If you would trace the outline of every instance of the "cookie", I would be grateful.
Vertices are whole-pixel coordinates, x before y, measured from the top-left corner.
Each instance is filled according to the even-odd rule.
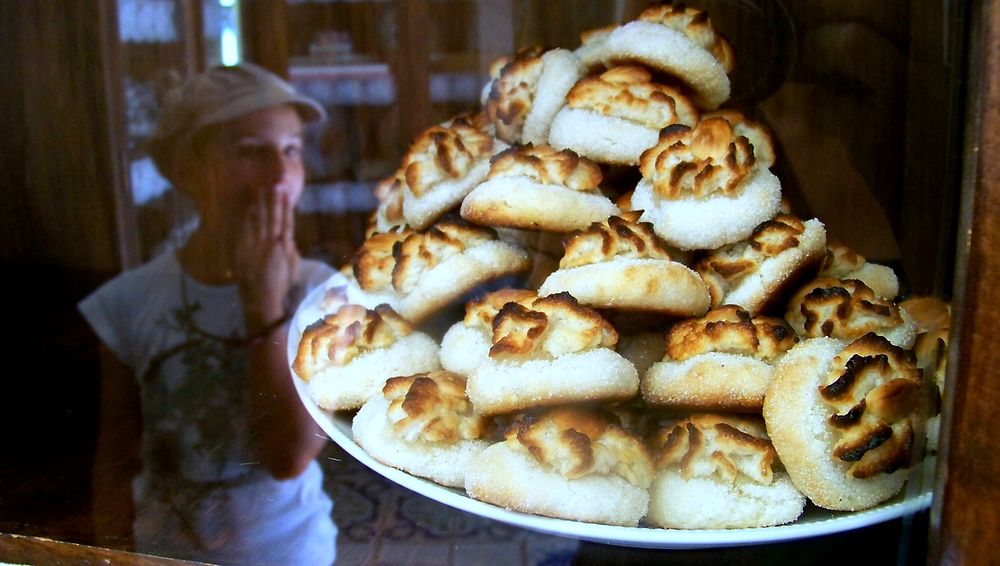
[[[540,296],[566,291],[582,304],[595,308],[658,313],[677,318],[703,314],[709,307],[708,290],[703,280],[692,270],[680,262],[674,261],[650,224],[635,222],[636,214],[626,214],[621,217],[615,216],[572,234],[565,241],[565,252],[559,263],[559,269],[549,275],[539,288]]]
[[[530,48],[520,50],[516,55],[503,63],[497,75],[490,83],[488,96],[484,99],[484,113],[495,128],[497,138],[509,144],[542,144],[547,141],[550,127],[557,112],[564,106],[567,93],[582,75],[584,70],[581,61],[572,51],[560,48],[548,50]]]
[[[641,220],[651,222],[656,232],[669,244],[684,250],[713,249],[748,238],[757,225],[776,216],[781,205],[781,186],[777,177],[757,161],[754,148],[746,136],[739,135],[727,119],[720,117],[704,119],[694,128],[681,125],[670,126],[661,132],[657,144],[642,153],[640,167],[643,179],[637,184],[631,199],[632,209],[643,210]]]
[[[340,307],[337,311],[308,326],[302,334],[292,368],[296,375],[306,383],[310,396],[319,407],[330,411],[358,408],[379,391],[386,379],[395,376],[439,369],[438,344],[428,335],[417,331],[386,304],[371,309],[349,304]]]
[[[775,451],[768,438],[763,420],[759,417],[698,413],[667,424],[652,438],[650,450],[656,472],[650,491],[650,506],[646,521],[658,527],[681,529],[723,529],[764,527],[785,524],[797,519],[805,508],[806,499],[793,485],[787,473],[781,470]]]
[[[487,176],[491,157],[507,146],[496,140],[488,133],[465,120],[456,120],[444,125],[432,126],[418,136],[404,156],[401,167],[405,183],[402,188],[402,213],[408,225],[416,230],[423,230],[458,206],[466,195]]]
[[[385,382],[380,391],[361,407],[353,421],[352,431],[355,441],[371,456],[382,463],[450,487],[464,487],[465,473],[471,459],[490,444],[484,439],[490,427],[489,421],[474,412],[465,395],[465,377],[444,370],[419,374],[394,377]]]
[[[871,332],[887,337],[894,345],[910,349],[916,336],[916,327],[909,315],[890,300],[879,297],[861,281],[852,279],[842,280],[821,276],[801,287],[791,298],[786,308],[785,319],[800,336],[811,338],[824,336],[851,341]]]
[[[893,345],[883,337],[870,333],[852,342],[823,337],[805,340],[789,351],[777,365],[764,401],[763,414],[771,440],[794,485],[816,505],[830,510],[853,511],[869,508],[889,499],[900,491],[908,476],[908,468],[920,455],[916,449],[922,437],[927,408],[925,383],[911,353]]]
[[[613,417],[577,408],[558,408],[525,416],[508,429],[505,441],[492,445],[474,458],[466,476],[466,491],[473,498],[521,512],[595,523],[635,527],[646,512],[649,500],[647,489],[652,478],[652,466],[647,452],[641,441],[618,426]]]
[[[747,239],[712,251],[697,262],[695,269],[708,285],[714,307],[726,304],[738,305],[753,315],[766,310],[772,305],[783,304],[790,286],[800,284],[802,279],[815,275],[826,253],[826,230],[818,219],[803,221],[791,215],[782,214],[757,226]]]
[[[833,241],[828,241],[826,254],[818,276],[845,280],[850,279],[856,279],[861,281],[867,286],[879,297],[887,299],[894,299],[899,293],[899,282],[897,276],[891,267],[875,263],[868,262],[866,258],[841,242]]]
[[[618,212],[617,207],[600,191],[601,171],[597,164],[569,150],[556,150],[548,145],[514,145],[493,158],[487,179],[472,190],[462,202],[460,216],[471,222],[492,227],[562,233],[585,227],[594,222],[601,221]]]
[[[689,319],[673,325],[667,332],[664,358],[652,365],[642,377],[640,387],[643,399],[650,405],[678,409],[713,411],[759,412],[772,375],[774,365],[797,341],[792,329],[780,318],[758,316],[753,319],[748,312],[734,305],[726,305],[708,312],[704,317]]]
[[[614,328],[595,311],[581,305],[566,292],[535,299],[507,302],[496,313],[489,324],[490,346],[486,357],[481,359],[469,378],[468,394],[479,412],[489,415],[573,402],[623,400],[633,397],[638,390],[638,375],[634,366],[614,350],[619,336]]]
[[[637,19],[616,28],[600,41],[600,58],[608,65],[637,62],[668,74],[685,83],[699,108],[712,111],[729,98],[731,86],[729,76],[735,64],[732,46],[715,28],[706,12],[683,4],[657,3],[644,10]]]
[[[608,70],[599,75],[589,76],[580,79],[567,94],[566,103],[553,120],[548,140],[549,145],[559,149],[569,149],[601,164],[636,165],[644,151],[657,143],[659,130],[673,124],[694,125],[698,120],[698,111],[687,97],[677,89],[654,82],[651,74],[644,68],[637,66],[620,66]]]
[[[484,283],[505,276],[529,271],[531,267],[531,261],[526,251],[499,240],[494,230],[472,225],[456,217],[446,217],[423,232],[408,230],[374,234],[363,242],[352,262],[354,275],[358,285],[363,292],[383,299],[394,306],[401,315],[416,324],[448,305],[463,298],[466,294]]]

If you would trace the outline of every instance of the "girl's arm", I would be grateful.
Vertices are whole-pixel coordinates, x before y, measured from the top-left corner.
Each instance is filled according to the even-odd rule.
[[[326,439],[301,402],[293,384],[287,358],[287,323],[275,328],[274,323],[288,316],[291,305],[285,304],[297,272],[299,256],[293,240],[294,210],[286,195],[269,190],[251,206],[247,215],[238,255],[240,268],[240,285],[247,335],[253,337],[248,345],[251,397],[251,432],[260,458],[270,473],[278,479],[286,479],[300,475],[325,445]]]

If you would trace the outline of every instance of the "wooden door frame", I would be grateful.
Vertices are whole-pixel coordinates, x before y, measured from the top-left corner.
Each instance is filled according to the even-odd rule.
[[[958,240],[950,370],[944,398],[942,438],[947,439],[940,452],[930,526],[930,560],[934,563],[961,564],[982,564],[994,561],[1000,540],[1000,452],[1000,409],[1000,347],[996,344],[1000,314],[1000,225],[997,221],[1000,210],[1000,72],[1000,0],[970,3],[970,57],[964,153],[961,214]]]
[[[133,197],[126,146],[127,111],[124,96],[124,78],[121,66],[121,47],[117,0],[101,0],[99,7],[99,19],[100,49],[103,62],[101,81],[104,89],[107,121],[109,169],[114,208],[115,226],[120,266],[123,271],[137,266],[143,261],[139,235],[137,212]]]

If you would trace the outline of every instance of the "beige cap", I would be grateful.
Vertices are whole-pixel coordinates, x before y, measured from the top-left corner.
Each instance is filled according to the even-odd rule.
[[[295,104],[306,125],[326,120],[326,113],[322,106],[311,98],[298,94],[291,84],[263,68],[251,63],[242,63],[235,66],[218,66],[189,78],[167,92],[164,98],[156,127],[146,143],[154,160],[162,172],[176,143],[209,125],[221,123],[262,109],[285,104]]]

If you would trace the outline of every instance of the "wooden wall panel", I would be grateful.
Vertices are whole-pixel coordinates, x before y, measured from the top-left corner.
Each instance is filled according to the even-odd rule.
[[[0,68],[5,78],[0,89],[4,136],[0,136],[2,203],[0,207],[0,225],[4,236],[0,242],[0,258],[5,261],[113,271],[120,267],[114,216],[114,177],[110,161],[107,97],[101,49],[102,2],[40,0],[29,2],[0,2]]]
[[[403,148],[407,147],[423,130],[432,125],[430,107],[428,47],[430,43],[425,31],[430,28],[427,2],[420,0],[401,0],[395,4],[396,12],[397,50],[390,63],[395,78],[399,112],[399,139],[404,143]]]
[[[1000,427],[1000,349],[996,345],[1000,316],[1000,191],[1000,75],[996,72],[1000,67],[1000,2],[992,0],[972,9],[973,30],[968,125],[963,202],[956,284],[956,328],[953,333],[950,362],[952,377],[946,386],[943,437],[948,440],[940,456],[935,501],[931,517],[931,562],[946,564],[996,564],[1000,535],[1000,436],[996,435]]]
[[[283,77],[288,78],[289,46],[285,0],[249,0],[241,4],[241,20],[243,43],[243,59],[260,65]]]

